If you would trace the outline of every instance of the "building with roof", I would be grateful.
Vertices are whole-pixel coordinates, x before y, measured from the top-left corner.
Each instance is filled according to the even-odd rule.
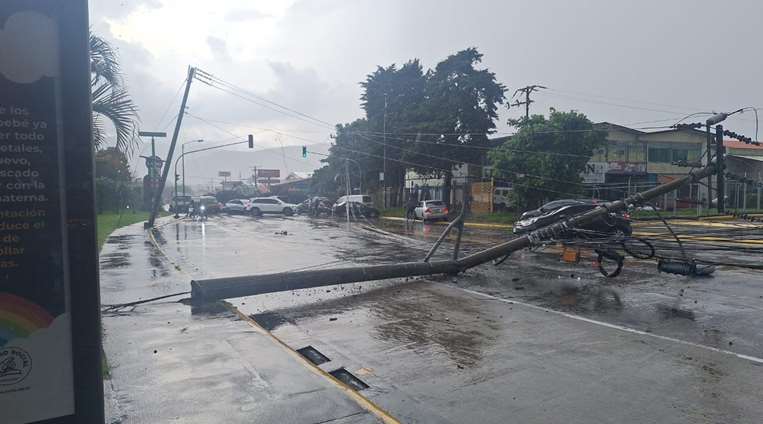
[[[688,174],[691,168],[677,165],[677,163],[706,163],[707,139],[705,133],[694,129],[672,128],[658,131],[648,132],[606,122],[596,124],[597,128],[607,131],[606,144],[595,152],[582,175],[583,179],[593,197],[609,200],[619,199],[631,194]],[[658,203],[663,207],[690,207],[700,200],[707,198],[707,188],[699,184],[681,188],[677,196],[659,199]]]

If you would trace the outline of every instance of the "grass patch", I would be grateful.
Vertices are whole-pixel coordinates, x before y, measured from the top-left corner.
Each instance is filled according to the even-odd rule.
[[[684,218],[691,218],[713,216],[718,216],[717,209],[709,209],[703,208],[700,215],[697,215],[697,209],[678,209],[674,213],[672,209],[658,211],[659,215],[660,215],[665,218],[673,217]],[[630,213],[630,216],[634,219],[650,219],[648,218],[656,219],[658,218],[658,214],[652,211],[637,210]],[[757,214],[763,212],[749,208],[746,213],[751,214]],[[725,216],[726,215],[730,215],[734,213],[735,209],[727,209]],[[741,210],[737,210],[738,214],[742,212]]]
[[[406,209],[404,207],[401,207],[397,208],[393,208],[383,209],[380,211],[380,215],[384,217],[389,217],[404,218]]]
[[[117,212],[110,212],[99,214],[97,216],[97,235],[98,249],[100,250],[105,241],[112,232],[121,227],[140,222],[147,221],[149,217],[149,213],[145,211],[123,211],[121,214]]]
[[[517,214],[514,212],[495,212],[493,213],[486,213],[474,214],[466,218],[466,222],[482,223],[511,225],[515,222],[517,218]]]
[[[501,224],[512,225],[516,220],[517,216],[517,212],[495,212],[493,213],[486,213],[472,214],[466,217],[466,222],[497,224]],[[385,217],[404,218],[405,216],[405,208],[389,208],[381,211],[381,216]],[[451,215],[452,220],[455,216]]]

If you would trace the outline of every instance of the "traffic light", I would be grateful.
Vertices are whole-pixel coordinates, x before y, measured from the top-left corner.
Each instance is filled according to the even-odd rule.
[[[175,182],[177,183],[179,181],[180,177],[180,175],[176,173],[175,176]]]
[[[308,152],[307,153],[307,148],[306,146],[302,146],[302,156],[303,158],[307,158]]]
[[[255,148],[254,147],[254,139],[252,134],[249,134],[248,137],[248,147],[251,149]]]

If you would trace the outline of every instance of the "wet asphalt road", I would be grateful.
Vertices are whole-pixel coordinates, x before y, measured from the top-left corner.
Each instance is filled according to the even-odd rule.
[[[360,392],[403,422],[505,422],[509,417],[524,422],[756,422],[763,411],[763,363],[755,359],[763,356],[763,282],[758,271],[721,268],[713,278],[696,279],[657,273],[652,262],[628,261],[624,273],[615,280],[604,279],[591,265],[588,253],[579,264],[561,263],[556,248],[517,253],[500,266],[485,265],[456,278],[363,283],[229,300],[238,310],[253,317],[294,350],[310,345],[331,359],[321,369],[347,368],[371,387]],[[151,271],[167,277],[161,293],[187,286],[188,279],[241,275],[362,263],[406,261],[421,259],[443,226],[381,222],[339,223],[330,220],[312,221],[302,217],[256,219],[240,216],[220,216],[203,223],[183,221],[164,223],[156,238],[168,259],[158,253],[147,255]],[[502,230],[465,230],[463,253],[467,254],[509,236]],[[104,251],[102,269],[130,266],[117,252]],[[187,274],[184,282],[172,277],[175,265]],[[108,297],[119,299],[119,284],[111,284]],[[439,255],[448,256],[450,244],[444,244]],[[146,295],[158,291],[149,285]]]

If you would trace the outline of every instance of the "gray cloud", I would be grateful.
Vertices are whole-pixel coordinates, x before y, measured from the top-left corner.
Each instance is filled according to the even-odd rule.
[[[245,22],[254,21],[271,17],[272,15],[264,13],[254,9],[235,9],[230,11],[225,14],[225,20],[231,22]]]
[[[209,48],[213,55],[214,59],[218,61],[229,62],[231,61],[231,57],[229,53],[226,41],[220,38],[213,36],[208,36],[206,41]]]
[[[103,0],[99,1],[89,1],[90,14],[98,19],[107,18],[116,19],[124,17],[128,15],[138,8],[142,7],[150,9],[157,9],[163,7],[161,0]]]
[[[340,1],[299,1],[276,18],[236,5],[227,9],[224,1],[220,0],[218,22],[201,38],[216,55],[212,60],[200,60],[198,54],[171,53],[154,58],[141,46],[109,38],[119,47],[126,78],[141,110],[144,123],[153,125],[171,101],[189,63],[198,66],[262,96],[330,122],[346,122],[361,116],[358,82],[376,67],[419,57],[427,68],[460,49],[476,45],[484,55],[484,66],[495,72],[500,81],[513,89],[529,84],[544,84],[551,89],[535,94],[531,112],[546,113],[549,107],[580,110],[594,120],[627,124],[648,121],[660,122],[633,126],[664,125],[690,112],[732,110],[742,106],[763,106],[763,87],[757,79],[763,71],[763,56],[759,55],[759,16],[763,16],[763,2],[748,0],[725,1],[722,10],[710,0],[668,2],[653,0],[614,2],[604,0],[531,2],[515,0],[471,2],[438,0]],[[189,109],[209,119],[233,123],[229,128],[276,127],[322,141],[331,131],[227,95],[198,83],[192,89]],[[253,44],[252,34],[233,31],[227,23],[263,19],[278,19],[265,44],[258,44],[255,56],[244,59],[230,52],[230,48]],[[95,29],[110,38],[104,18],[115,19],[141,6],[170,7],[153,0],[149,2],[131,1],[122,10],[110,1],[108,6],[93,6],[92,23]],[[183,137],[225,138],[231,135],[189,118],[184,124]],[[750,114],[732,116],[726,124],[737,132],[753,135],[755,123]],[[505,119],[521,115],[520,109],[503,110],[499,130],[510,131]],[[725,23],[721,33],[713,33],[721,14]],[[303,144],[300,140],[284,138],[284,144]],[[262,135],[263,142],[274,143],[272,136]],[[226,54],[231,61],[221,61],[220,53]],[[189,30],[177,23],[176,30]],[[169,115],[177,113],[175,104]]]

